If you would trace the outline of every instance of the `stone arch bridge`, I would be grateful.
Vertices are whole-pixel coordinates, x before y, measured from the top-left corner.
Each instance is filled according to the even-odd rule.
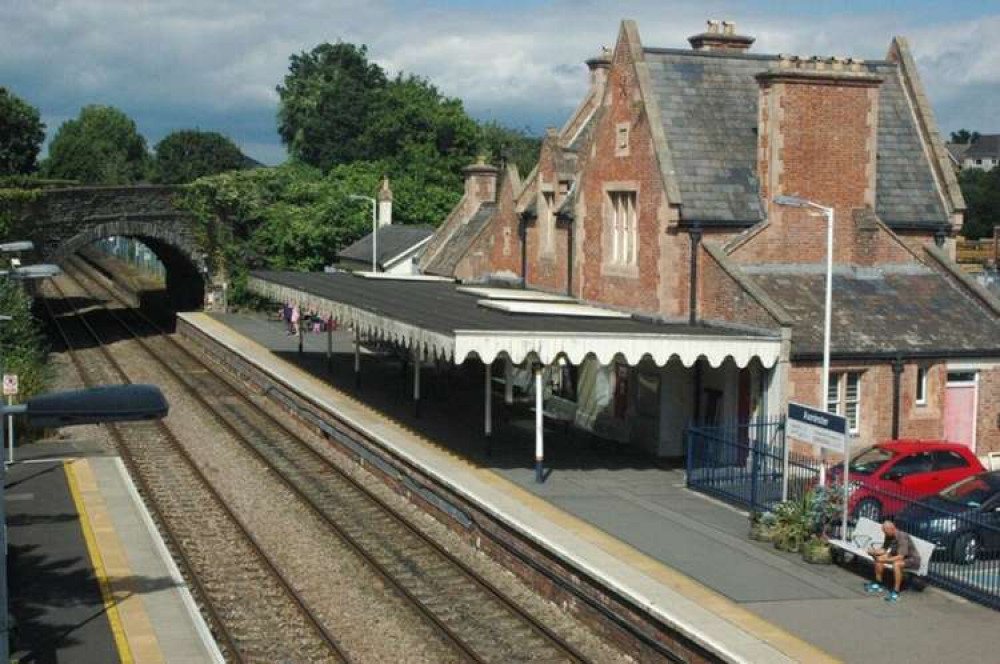
[[[177,209],[172,201],[182,188],[174,186],[137,185],[125,186],[77,187],[45,190],[38,199],[22,204],[14,211],[15,227],[25,232],[34,243],[42,261],[58,263],[99,239],[115,236],[136,238],[151,249],[165,266],[167,292],[170,303],[178,311],[200,309],[208,302],[220,302],[207,257],[195,239],[195,221],[192,216]]]

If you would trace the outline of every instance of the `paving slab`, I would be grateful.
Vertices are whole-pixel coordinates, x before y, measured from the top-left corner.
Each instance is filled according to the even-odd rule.
[[[90,440],[33,443],[17,451],[19,461],[9,468],[6,490],[11,542],[11,604],[20,630],[14,654],[24,662],[63,662],[143,664],[216,664],[224,661],[120,460]]]

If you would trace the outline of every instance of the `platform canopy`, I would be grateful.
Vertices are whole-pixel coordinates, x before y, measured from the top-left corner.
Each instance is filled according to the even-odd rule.
[[[579,364],[590,355],[604,365],[620,359],[634,366],[647,357],[662,367],[675,357],[688,368],[703,358],[713,367],[719,367],[729,357],[741,369],[755,358],[767,369],[778,361],[781,343],[777,334],[757,333],[712,325],[663,322],[638,318],[576,302],[553,301],[540,293],[537,306],[526,306],[523,290],[516,290],[515,306],[497,308],[496,302],[503,294],[491,291],[488,295],[450,283],[397,279],[368,279],[346,273],[256,272],[250,274],[249,290],[277,302],[296,302],[303,311],[313,311],[349,326],[368,337],[389,341],[429,356],[460,363],[473,354],[487,363],[506,355],[516,364],[536,360],[549,365],[564,356],[571,364]]]

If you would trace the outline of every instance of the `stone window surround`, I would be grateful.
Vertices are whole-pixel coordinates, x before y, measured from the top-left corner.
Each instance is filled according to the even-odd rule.
[[[641,260],[641,247],[639,230],[641,215],[641,191],[640,182],[633,180],[627,181],[607,181],[602,184],[601,229],[602,254],[601,265],[601,276],[623,277],[635,279],[639,278],[639,264]],[[630,265],[624,265],[612,261],[613,229],[612,193],[633,193],[635,197],[635,214],[636,262]]]
[[[556,225],[555,210],[558,204],[558,195],[555,185],[540,184],[538,194],[538,234],[539,238],[538,247],[539,258],[550,261],[554,261],[556,257]]]
[[[631,122],[625,121],[616,123],[615,128],[615,156],[618,157],[630,156],[630,130]]]

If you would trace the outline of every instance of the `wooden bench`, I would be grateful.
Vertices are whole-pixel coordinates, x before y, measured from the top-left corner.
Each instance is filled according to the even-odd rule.
[[[884,535],[881,524],[865,517],[860,517],[856,523],[851,540],[831,539],[829,543],[839,555],[837,557],[843,560],[845,552],[851,554],[856,558],[874,564],[874,560],[867,550],[874,548],[880,548],[884,542]],[[908,574],[918,577],[925,577],[928,572],[930,561],[935,549],[934,544],[910,535],[910,539],[920,556],[920,563],[917,569],[904,569],[904,574]]]

